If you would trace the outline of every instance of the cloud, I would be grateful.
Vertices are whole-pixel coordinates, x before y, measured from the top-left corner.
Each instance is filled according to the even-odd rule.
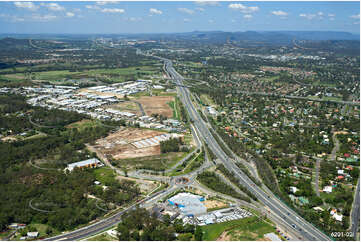
[[[75,14],[71,12],[67,12],[66,15],[66,17],[74,17],[75,15]]]
[[[185,8],[178,8],[178,11],[189,14],[194,14],[194,10],[189,9]]]
[[[328,17],[335,17],[335,14],[328,14]]]
[[[305,18],[309,20],[317,19],[322,20],[325,14],[322,12],[320,11],[314,14],[312,13],[302,13],[298,16]],[[329,20],[334,20],[333,16],[336,16],[333,14],[328,14],[329,18],[330,17],[332,18]]]
[[[102,9],[98,6],[94,5],[86,5],[85,7],[88,9],[100,10]]]
[[[31,19],[35,21],[46,22],[54,20],[57,18],[56,16],[51,14],[41,15],[37,14],[33,14],[31,18]]]
[[[116,1],[98,1],[97,0],[96,5],[101,5],[112,4],[116,4],[120,2]]]
[[[253,16],[249,14],[247,14],[243,16],[243,18],[248,19],[254,18],[253,17]]]
[[[195,2],[197,5],[206,6],[220,6],[220,3],[217,1],[197,1]]]
[[[318,15],[314,14],[306,14],[302,13],[298,16],[306,18],[309,20],[315,19],[314,18]]]
[[[131,17],[129,18],[125,18],[125,20],[132,22],[138,22],[144,20],[140,17]]]
[[[23,8],[27,9],[31,11],[36,11],[39,7],[34,4],[35,3],[29,2],[14,2],[14,5],[18,8]]]
[[[150,8],[149,11],[151,15],[161,15],[163,12],[160,10],[154,8]]]
[[[191,22],[191,20],[187,18],[184,18],[183,21],[186,22]]]
[[[356,15],[351,15],[350,18],[356,19],[360,19],[360,14]]]
[[[65,8],[56,3],[41,3],[41,6],[45,6],[46,7],[51,11],[64,11],[65,9]]]
[[[274,15],[279,16],[288,16],[288,13],[280,10],[276,11],[274,11],[270,12]]]
[[[11,22],[21,22],[25,21],[25,18],[19,17],[14,15],[4,14],[0,14],[0,18],[2,18],[6,20],[4,21]]]
[[[251,6],[249,7],[242,4],[236,3],[231,3],[233,4],[229,4],[228,8],[235,10],[237,10],[241,12],[242,13],[251,13],[255,12],[259,10],[259,7],[255,6]]]
[[[105,8],[101,10],[101,12],[106,13],[121,13],[121,14],[125,12],[125,11],[124,9],[114,8]]]
[[[206,10],[203,8],[196,8],[196,10],[200,12],[204,12]]]

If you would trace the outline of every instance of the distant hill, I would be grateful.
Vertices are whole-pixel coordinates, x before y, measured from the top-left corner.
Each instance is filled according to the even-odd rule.
[[[18,39],[6,37],[7,38],[0,39],[0,48],[1,50],[16,49],[21,49],[28,48],[29,46],[29,41],[26,39]]]
[[[360,40],[360,35],[353,34],[348,32],[328,31],[278,31],[275,33],[280,33],[288,35],[294,37],[292,38],[307,40]]]
[[[290,43],[294,40],[308,40],[317,41],[340,40],[351,40],[360,41],[360,35],[347,32],[337,31],[253,31],[235,32],[213,31],[192,31],[194,32],[176,33],[163,33],[141,34],[143,33],[135,34],[0,34],[0,37],[9,37],[19,39],[76,39],[81,40],[90,39],[98,37],[117,38],[130,38],[139,39],[162,40],[182,40],[195,41],[219,43],[223,43],[227,41],[259,42],[268,43],[286,44]]]
[[[327,31],[256,31],[234,32],[212,31],[195,31],[193,32],[180,33],[138,34],[125,34],[121,36],[125,37],[158,40],[189,40],[211,42],[219,42],[233,41],[258,42],[284,44],[290,43],[294,40],[309,40],[316,41],[339,40],[354,40],[359,41],[361,36],[347,32]]]

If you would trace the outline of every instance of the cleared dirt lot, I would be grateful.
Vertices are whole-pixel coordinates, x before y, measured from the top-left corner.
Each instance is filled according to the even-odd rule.
[[[216,200],[205,200],[203,203],[206,208],[209,209],[218,208],[225,207],[228,205],[220,201]]]
[[[156,155],[160,155],[160,145],[152,146],[139,149],[135,147],[132,143],[137,141],[142,140],[156,136],[165,133],[163,132],[149,130],[133,128],[124,128],[104,138],[97,140],[94,146],[97,149],[102,153],[108,157],[112,157],[114,159],[125,159]]]
[[[168,103],[175,100],[176,99],[172,96],[153,96],[151,97],[147,96],[143,96],[135,100],[138,102],[142,105],[145,112],[149,117],[153,114],[160,114],[169,118],[173,118],[173,111],[171,107],[170,107]]]
[[[110,105],[106,108],[111,108],[116,110],[128,112],[132,113],[138,116],[141,116],[142,113],[141,112],[138,105],[134,102],[132,101],[124,101],[126,102],[122,102]]]

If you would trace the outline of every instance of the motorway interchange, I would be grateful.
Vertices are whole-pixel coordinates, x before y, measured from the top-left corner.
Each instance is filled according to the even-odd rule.
[[[188,88],[183,85],[183,77],[175,71],[170,60],[164,58],[154,57],[165,62],[164,68],[170,78],[174,80],[177,85],[177,92],[187,111],[192,122],[192,134],[196,138],[197,146],[201,146],[204,141],[227,169],[235,174],[246,188],[255,195],[268,211],[271,218],[291,234],[295,235],[291,240],[309,240],[314,241],[323,240],[331,240],[327,235],[320,231],[311,224],[302,218],[295,212],[277,198],[265,187],[259,187],[245,174],[239,169],[220,147],[208,128],[204,120],[200,117],[191,100]],[[46,239],[44,240],[77,240],[89,237],[107,229],[117,224],[123,214],[132,209],[136,208],[136,206],[149,207],[157,201],[182,187],[193,184],[196,174],[206,169],[211,165],[208,159],[202,166],[195,171],[187,175],[189,182],[186,184],[175,184],[176,178],[168,179],[169,185],[165,190],[158,192],[139,201],[125,209],[100,221],[74,231]],[[138,171],[135,175],[136,178],[150,178]]]

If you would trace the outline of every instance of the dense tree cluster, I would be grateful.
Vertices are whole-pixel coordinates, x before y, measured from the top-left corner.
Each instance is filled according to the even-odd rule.
[[[218,171],[219,170],[231,181],[243,192],[249,196],[251,198],[256,201],[258,200],[257,197],[244,186],[241,184],[240,183],[239,179],[237,178],[236,177],[234,173],[227,170],[223,164],[219,164],[217,167]]]
[[[180,151],[180,146],[183,145],[183,142],[181,138],[170,138],[169,140],[161,141],[160,144],[161,153],[176,152]]]
[[[61,171],[43,171],[24,165],[18,165],[10,169],[5,173],[0,174],[1,180],[0,196],[4,199],[0,199],[0,230],[5,229],[7,225],[14,222],[21,223],[40,223],[47,224],[58,230],[69,230],[80,224],[86,223],[105,213],[95,206],[95,201],[87,198],[86,194],[96,178],[90,171],[75,171],[66,175]],[[39,209],[46,211],[44,212],[34,210]],[[31,206],[36,208],[32,209]]]
[[[100,209],[95,199],[88,198],[88,194],[94,195],[107,204],[123,205],[136,199],[141,194],[135,182],[124,180],[119,182],[113,178],[107,185],[107,189],[94,185],[95,177],[93,170],[82,170],[74,169],[74,171],[65,173],[62,169],[69,163],[87,159],[96,156],[85,149],[85,143],[90,143],[105,135],[112,129],[110,125],[125,125],[124,121],[102,125],[96,123],[92,126],[78,128],[64,127],[70,123],[85,118],[81,115],[57,110],[48,110],[38,107],[32,108],[27,105],[23,97],[10,95],[1,95],[0,120],[12,118],[13,122],[7,126],[2,127],[5,133],[11,128],[14,133],[24,130],[33,134],[37,131],[41,131],[44,135],[28,139],[17,140],[12,142],[0,141],[0,194],[2,198],[0,202],[0,230],[4,230],[8,224],[15,222],[20,223],[37,223],[46,224],[59,231],[70,230],[81,224],[87,223],[102,215],[104,211]],[[45,124],[52,125],[56,123],[56,127],[48,128],[39,126],[27,121],[30,107],[38,120],[43,120]]]
[[[201,236],[202,232],[199,228],[189,224],[183,225],[183,220],[177,219],[171,222],[169,215],[163,216],[162,220],[158,219],[156,215],[143,208],[137,208],[130,211],[122,216],[121,223],[119,223],[117,228],[118,234],[118,239],[122,241],[127,241],[131,240],[140,241],[162,241],[182,240],[186,238],[191,241],[194,233],[197,240],[201,240]],[[178,238],[176,237],[176,233],[179,233]]]
[[[197,180],[198,180],[205,185],[213,190],[239,199],[244,201],[251,202],[251,200],[247,197],[238,193],[229,185],[225,183],[213,172],[205,171],[197,176]]]

